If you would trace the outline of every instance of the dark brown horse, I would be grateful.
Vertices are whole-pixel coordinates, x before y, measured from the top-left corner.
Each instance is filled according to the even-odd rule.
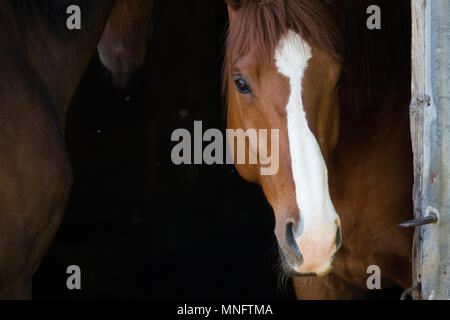
[[[0,121],[0,298],[30,298],[32,277],[51,243],[64,214],[73,178],[64,138],[66,112],[76,88],[96,49],[111,13],[115,19],[108,24],[107,35],[118,30],[135,31],[127,26],[136,15],[140,21],[142,14],[140,6],[130,6],[128,11],[123,11],[125,2],[141,2],[136,0],[100,0],[96,1],[80,0],[2,0],[0,6]],[[81,9],[81,30],[69,30],[66,26],[68,5],[78,5]],[[107,52],[114,46],[108,46],[109,36],[104,38],[101,50],[103,56],[115,56]],[[135,68],[141,63],[141,59],[133,59],[132,63],[122,62]],[[126,16],[122,19],[116,18],[122,14]]]
[[[228,0],[227,4],[230,18],[224,74],[228,129],[279,129],[279,171],[273,175],[260,175],[260,165],[236,164],[238,171],[247,180],[260,184],[275,213],[276,225],[275,231],[285,272],[292,276],[298,297],[302,299],[364,298],[367,292],[368,266],[375,265],[380,268],[382,289],[394,286],[408,287],[411,283],[411,260],[412,232],[398,229],[397,224],[412,217],[412,193],[413,176],[409,121],[410,81],[410,18],[409,1],[372,1],[350,0],[346,1],[274,0]],[[370,30],[366,27],[367,9],[372,4],[380,5],[382,13],[382,30]]]

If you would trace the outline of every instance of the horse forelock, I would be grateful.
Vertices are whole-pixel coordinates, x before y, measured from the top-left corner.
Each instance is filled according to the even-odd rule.
[[[250,53],[254,55],[253,60],[257,64],[263,65],[272,62],[275,50],[281,38],[290,30],[298,34],[308,43],[328,52],[337,59],[341,60],[343,49],[340,33],[331,14],[321,1],[301,0],[225,0],[230,8],[235,12],[227,30],[226,49],[223,67],[222,95],[226,100],[228,84],[228,69],[237,59]],[[226,108],[224,108],[224,117],[226,114]]]
[[[225,0],[233,12],[233,18],[228,28],[223,74],[222,91],[226,100],[229,68],[237,59],[250,53],[254,54],[254,61],[263,64],[272,61],[274,51],[280,39],[291,29],[309,44],[326,51],[342,63],[343,70],[342,82],[340,86],[341,108],[346,111],[353,112],[376,109],[380,103],[379,98],[386,89],[398,87],[405,91],[409,88],[411,27],[410,20],[410,0],[393,1],[389,0],[365,0],[325,1],[297,0]],[[366,11],[369,5],[380,5],[382,14],[382,30],[369,30],[365,24],[369,16]]]
[[[236,11],[232,22],[229,26],[226,46],[227,50],[227,59],[233,60],[252,51],[258,56],[254,58],[265,63],[273,59],[274,51],[279,41],[289,30],[293,30],[309,43],[325,50],[339,59],[342,51],[340,47],[341,41],[338,29],[331,15],[321,1],[299,0],[229,0],[230,7]]]

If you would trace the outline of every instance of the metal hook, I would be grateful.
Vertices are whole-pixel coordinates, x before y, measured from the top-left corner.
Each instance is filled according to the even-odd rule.
[[[400,300],[406,300],[407,296],[411,295],[412,292],[418,290],[420,288],[420,284],[417,284],[417,285],[410,288],[409,288],[403,292],[400,298]]]
[[[402,228],[406,228],[415,227],[423,225],[432,224],[436,223],[438,220],[437,214],[431,213],[430,214],[426,216],[421,218],[415,219],[398,224],[398,226]]]

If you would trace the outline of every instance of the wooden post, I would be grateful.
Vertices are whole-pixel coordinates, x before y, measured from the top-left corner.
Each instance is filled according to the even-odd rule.
[[[446,0],[412,0],[412,100],[410,108],[412,145],[414,154],[414,187],[413,196],[415,217],[420,218],[432,213],[437,215],[439,219],[437,223],[416,228],[413,250],[413,285],[418,288],[413,295],[414,299],[450,299],[450,144],[450,2]]]

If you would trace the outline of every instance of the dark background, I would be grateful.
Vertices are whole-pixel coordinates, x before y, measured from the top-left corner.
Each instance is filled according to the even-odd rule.
[[[33,280],[34,299],[65,298],[295,298],[290,283],[280,286],[276,242],[273,234],[274,222],[273,214],[259,187],[243,181],[231,166],[175,166],[170,159],[171,150],[175,143],[170,140],[173,130],[184,127],[193,133],[194,120],[203,120],[203,128],[224,128],[220,83],[224,36],[227,18],[226,8],[222,1],[201,0],[179,1],[159,1],[155,14],[154,34],[150,44],[146,63],[125,93],[113,89],[107,72],[95,56],[83,80],[68,115],[67,140],[71,155],[75,179],[67,214],[52,246]],[[82,291],[69,291],[66,287],[66,268],[72,264],[81,266]]]

